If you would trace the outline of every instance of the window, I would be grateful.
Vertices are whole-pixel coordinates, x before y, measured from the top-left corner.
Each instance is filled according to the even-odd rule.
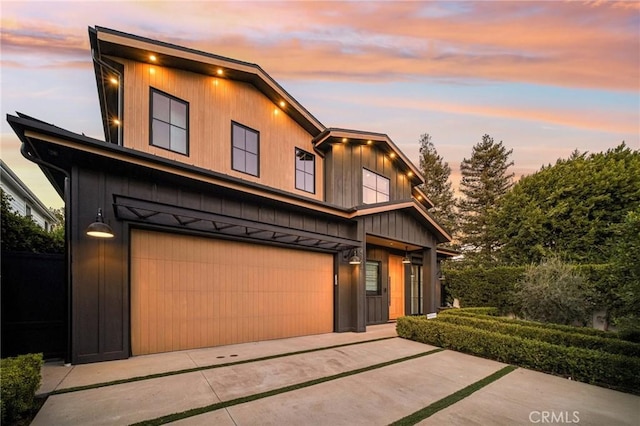
[[[188,103],[152,88],[151,90],[150,114],[152,118],[151,123],[151,131],[150,144],[162,148],[183,154],[188,155]]]
[[[365,279],[366,285],[366,295],[381,295],[381,291],[380,270],[380,263],[376,261],[367,261],[366,264],[365,271],[366,275]]]
[[[389,201],[389,193],[390,183],[389,179],[370,171],[366,169],[363,169],[363,203],[366,204],[380,203]]]
[[[27,218],[31,218],[32,216],[32,209],[30,205],[26,204],[25,207],[25,215]]]
[[[255,176],[259,176],[259,133],[256,131],[232,121],[232,169]]]
[[[296,156],[295,161],[295,187],[297,189],[312,193],[315,193],[315,155],[309,153],[300,149],[296,148],[295,152]]]
[[[422,266],[413,264],[411,267],[411,314],[414,315],[419,314],[423,314],[423,305],[422,284]]]

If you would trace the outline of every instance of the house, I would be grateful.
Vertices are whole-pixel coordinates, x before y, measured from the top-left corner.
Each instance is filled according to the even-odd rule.
[[[52,227],[58,223],[57,218],[22,181],[8,166],[5,162],[0,159],[0,188],[11,197],[9,204],[12,211],[22,216],[31,218],[35,223],[46,231],[50,231]]]
[[[70,260],[70,359],[74,364],[125,358],[136,355],[330,332],[365,331],[368,325],[388,322],[402,315],[432,313],[440,304],[437,245],[451,240],[449,235],[427,212],[432,204],[417,186],[424,182],[419,171],[386,134],[325,127],[261,68],[252,64],[96,26],[89,33],[105,136],[103,141],[79,135],[20,113],[7,119],[22,142],[23,154],[41,166],[66,202]],[[113,239],[96,239],[84,234],[100,209],[103,222],[113,230]]]

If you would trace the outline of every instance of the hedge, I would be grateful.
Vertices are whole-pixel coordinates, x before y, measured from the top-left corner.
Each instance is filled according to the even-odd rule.
[[[538,327],[518,324],[501,321],[499,318],[486,316],[484,318],[459,315],[442,315],[438,318],[444,322],[474,327],[489,331],[512,335],[530,339],[534,339],[558,345],[579,347],[589,349],[599,350],[611,353],[615,353],[630,356],[640,357],[640,344],[617,339],[608,339],[597,336],[542,327]]]
[[[514,303],[513,296],[516,291],[516,284],[523,278],[526,271],[527,266],[505,266],[490,268],[479,267],[459,269],[445,267],[443,271],[446,278],[444,282],[447,293],[453,298],[458,298],[461,307],[478,306],[492,306],[497,308],[501,314],[514,312]],[[588,284],[593,302],[606,309],[611,302],[608,292],[610,285],[609,279],[612,272],[612,266],[608,264],[582,264],[573,267],[585,277]]]
[[[605,338],[620,339],[620,337],[617,333],[610,331],[605,331],[587,327],[580,327],[549,323],[544,323],[526,320],[515,319],[504,317],[497,317],[495,313],[497,311],[490,310],[496,308],[462,308],[458,309],[449,309],[441,311],[439,315],[456,315],[470,317],[486,318],[488,316],[502,322],[522,325],[525,326],[552,329],[568,332],[594,336]],[[489,309],[490,314],[483,314],[482,311],[475,311],[479,309]]]
[[[640,369],[640,358],[582,348],[562,346],[540,341],[449,323],[438,319],[428,320],[423,317],[402,317],[397,320],[397,333],[401,337],[498,361],[548,373],[568,377],[583,382],[595,384],[633,393],[640,394],[640,377],[637,373]]]
[[[494,268],[488,268],[444,269],[445,280],[444,284],[448,293],[454,298],[458,299],[461,307],[476,306],[494,306],[502,313],[508,313],[512,311],[513,303],[512,297],[515,292],[515,285],[523,276],[525,272],[525,267],[498,267]]]
[[[22,355],[15,357],[2,359],[0,362],[1,394],[0,400],[1,424],[12,424],[34,407],[34,403],[35,393],[40,386],[41,378],[41,369],[43,362],[43,357],[41,353],[39,354],[32,354]]]

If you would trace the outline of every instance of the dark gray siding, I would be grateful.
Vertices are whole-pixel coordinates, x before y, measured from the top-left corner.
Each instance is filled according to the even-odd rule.
[[[70,221],[72,257],[72,363],[82,363],[125,358],[130,355],[129,294],[129,234],[130,224],[116,219],[113,210],[114,194],[228,216],[337,237],[356,238],[357,225],[355,221],[340,220],[315,212],[306,211],[272,201],[192,181],[179,177],[137,167],[96,164],[85,167],[74,167],[71,176],[71,214]],[[340,331],[357,329],[357,320],[354,303],[357,299],[357,287],[353,283],[352,271],[340,265],[340,299],[337,324]],[[114,229],[115,237],[109,240],[101,240],[88,237],[84,233],[87,226],[94,221],[98,207],[104,210],[105,221]]]
[[[325,156],[325,199],[329,203],[348,208],[362,204],[362,169],[366,168],[390,179],[390,201],[406,200],[411,198],[411,183],[404,173],[398,170],[396,163],[373,145],[341,144],[333,144]]]
[[[430,247],[434,248],[436,244],[434,237],[429,231],[413,214],[409,213],[409,209],[379,213],[361,217],[365,230],[367,234],[390,238],[395,240],[425,247]]]

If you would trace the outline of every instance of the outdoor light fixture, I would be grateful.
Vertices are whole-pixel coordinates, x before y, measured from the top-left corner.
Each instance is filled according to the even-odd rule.
[[[111,228],[108,224],[104,223],[102,209],[98,208],[97,216],[96,217],[96,221],[89,225],[86,231],[86,233],[88,236],[100,238],[113,238],[114,236],[113,230]]]
[[[405,264],[410,264],[411,262],[411,260],[408,255],[408,248],[406,245],[405,250],[405,255],[402,260],[402,263]]]
[[[357,249],[354,249],[353,248],[351,257],[349,259],[349,264],[353,265],[357,265],[361,264],[362,260],[358,253]]]

